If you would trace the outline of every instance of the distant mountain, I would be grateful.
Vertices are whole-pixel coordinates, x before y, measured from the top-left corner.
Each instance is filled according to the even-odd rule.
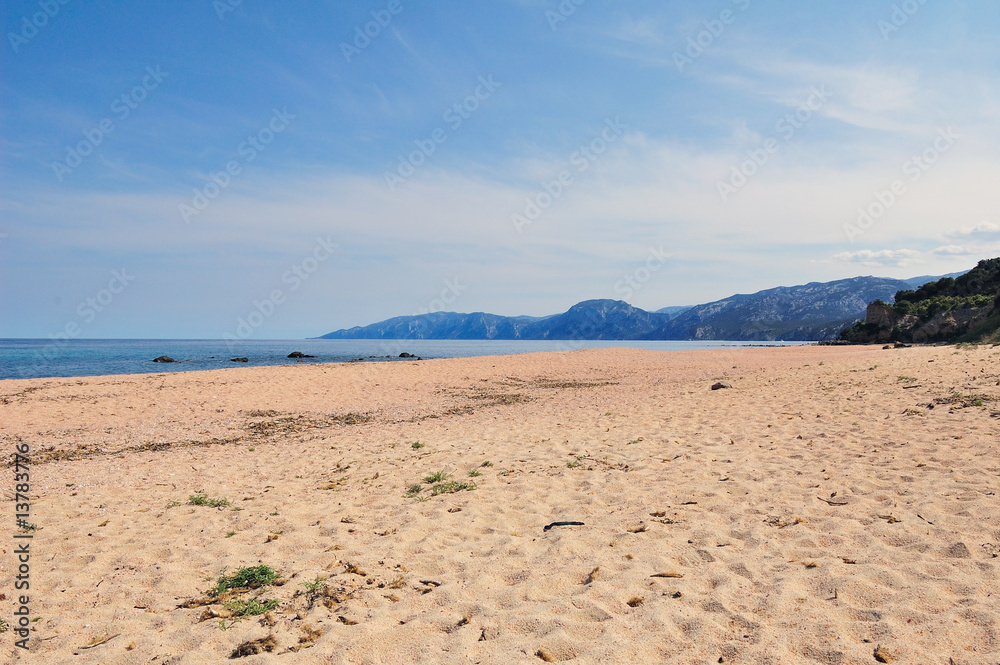
[[[577,304],[564,313],[547,317],[507,317],[484,313],[463,314],[442,312],[413,316],[398,317],[370,325],[332,332],[320,338],[326,339],[438,339],[557,340],[576,339],[599,340],[620,340],[635,339],[661,326],[670,319],[668,315],[648,312],[634,307],[622,301],[608,300],[589,300]]]
[[[910,288],[907,282],[895,279],[871,277],[858,277],[850,279],[770,289],[752,294],[738,294],[725,299],[693,307],[643,338],[647,339],[762,340],[822,340],[835,338],[844,327],[850,325],[863,315],[868,302],[877,298],[890,299],[898,290]]]
[[[675,318],[681,314],[691,309],[691,306],[669,306],[654,311],[655,313],[666,314],[671,319]]]
[[[752,294],[738,294],[722,300],[692,307],[667,307],[651,313],[617,300],[589,300],[576,304],[564,313],[543,317],[516,316],[510,317],[480,312],[470,314],[443,312],[392,318],[381,322],[328,333],[322,339],[454,339],[541,340],[820,340],[835,339],[842,330],[865,316],[867,303],[876,300],[891,301],[896,291],[905,291],[934,278],[916,278],[909,280],[869,277],[770,289]]]
[[[638,339],[661,326],[669,319],[669,315],[646,311],[632,306],[622,301],[610,300],[587,300],[573,306],[565,313],[536,322],[526,328],[521,338],[538,340],[549,339],[557,340],[576,339],[605,340],[631,340]]]
[[[909,289],[917,289],[925,284],[937,281],[944,278],[956,278],[970,271],[961,271],[944,275],[934,276],[921,276],[903,280],[909,285]]]
[[[526,316],[510,317],[479,312],[468,314],[444,312],[437,312],[420,315],[395,317],[384,321],[366,326],[340,330],[323,335],[320,339],[498,339],[502,340],[521,339],[524,327],[556,317],[535,318]]]

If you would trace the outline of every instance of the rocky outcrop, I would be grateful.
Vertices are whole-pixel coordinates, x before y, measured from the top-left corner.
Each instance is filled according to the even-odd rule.
[[[174,363],[179,362],[172,358],[164,355],[153,359],[153,362],[160,363]]]
[[[939,312],[928,321],[913,329],[910,337],[910,341],[922,343],[951,340],[966,334],[990,316],[994,310],[994,305],[983,307]]]
[[[865,319],[842,332],[841,339],[853,343],[913,342],[922,343],[996,340],[1000,326],[1000,258],[980,261],[972,270],[956,278],[946,277],[923,285],[915,290],[901,290],[895,296],[895,303],[890,305],[880,300],[868,304]]]
[[[869,306],[865,321],[844,331],[842,335],[843,339],[855,344],[869,344],[891,342],[929,343],[953,341],[969,333],[978,325],[988,319],[995,309],[993,305],[976,308],[960,309],[939,312],[926,321],[922,321],[914,315],[902,315],[883,303],[873,303]]]
[[[867,306],[865,322],[881,329],[890,329],[895,328],[902,316],[897,313],[888,305],[880,301],[876,301],[871,303]]]

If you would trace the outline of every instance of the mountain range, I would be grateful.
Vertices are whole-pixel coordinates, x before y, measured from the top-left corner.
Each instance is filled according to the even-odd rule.
[[[481,312],[469,313],[437,312],[419,315],[394,317],[374,324],[339,330],[323,335],[320,339],[406,339],[587,340],[692,340],[794,341],[834,339],[846,327],[865,317],[867,304],[875,300],[891,301],[897,292],[913,289],[939,278],[929,276],[903,280],[867,276],[827,282],[769,289],[752,294],[737,294],[725,299],[691,307],[673,306],[650,312],[617,300],[589,300],[578,303],[563,313],[543,317],[505,316]]]

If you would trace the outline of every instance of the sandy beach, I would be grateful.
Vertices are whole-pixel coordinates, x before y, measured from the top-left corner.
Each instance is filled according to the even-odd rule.
[[[8,462],[19,444],[30,445],[30,530],[16,530],[13,500],[0,523],[0,590],[5,622],[11,627],[17,569],[15,534],[30,535],[30,653],[14,648],[15,632],[3,634],[3,651],[15,662],[129,664],[282,663],[831,663],[931,663],[969,665],[1000,663],[1000,457],[1000,350],[987,347],[808,347],[662,353],[615,349],[409,362],[250,368],[164,374],[0,381],[0,439]],[[279,576],[260,586],[219,592],[219,577],[265,565]],[[14,500],[14,468],[9,466],[1,489]]]

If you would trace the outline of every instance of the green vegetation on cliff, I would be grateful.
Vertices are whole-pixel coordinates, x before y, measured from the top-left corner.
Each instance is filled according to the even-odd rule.
[[[901,290],[896,293],[894,305],[877,300],[869,305],[866,319],[841,332],[841,340],[859,343],[890,341],[997,341],[1000,328],[1000,258],[981,260],[975,268],[956,278],[947,277],[925,284],[915,290]]]
[[[994,302],[1000,289],[1000,257],[981,261],[969,272],[954,279],[947,277],[934,282],[930,282],[915,290],[906,290],[898,292],[895,297],[894,311],[904,315],[911,314],[925,321],[942,311],[983,307]]]
[[[980,294],[969,296],[950,296],[938,295],[919,300],[907,300],[897,301],[893,307],[894,311],[904,315],[912,314],[922,321],[928,321],[939,312],[945,312],[960,309],[966,309],[982,307],[991,304],[996,296]]]

